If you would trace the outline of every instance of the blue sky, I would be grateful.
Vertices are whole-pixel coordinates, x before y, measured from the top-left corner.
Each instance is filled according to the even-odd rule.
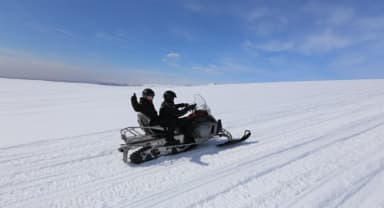
[[[115,82],[124,83],[206,83],[213,82],[224,83],[348,79],[361,79],[384,78],[384,56],[382,50],[384,43],[384,4],[380,1],[255,1],[192,0],[135,1],[61,0],[5,0],[0,2],[0,76],[13,77],[58,80]]]

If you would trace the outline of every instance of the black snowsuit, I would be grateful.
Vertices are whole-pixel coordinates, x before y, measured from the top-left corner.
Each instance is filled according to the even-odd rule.
[[[184,133],[186,142],[191,142],[190,134],[187,129],[188,121],[188,119],[184,118],[178,118],[186,114],[190,109],[187,104],[175,104],[171,102],[164,101],[161,106],[160,111],[159,117],[161,122],[161,125],[166,128],[167,136],[167,140],[171,140],[174,139],[174,133],[175,129],[179,129]],[[181,108],[184,107],[184,109],[180,110],[178,109]]]
[[[153,102],[142,97],[140,99],[140,103],[138,103],[136,98],[137,97],[133,96],[131,98],[131,104],[133,108],[136,112],[140,112],[147,116],[150,120],[150,125],[152,126],[160,124],[158,114],[153,104]]]

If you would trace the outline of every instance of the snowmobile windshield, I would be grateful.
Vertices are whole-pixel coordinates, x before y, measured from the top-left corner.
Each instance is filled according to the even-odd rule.
[[[204,98],[204,97],[199,94],[195,94],[194,97],[194,102],[192,102],[196,104],[196,110],[202,110],[207,111],[210,115],[211,111]]]

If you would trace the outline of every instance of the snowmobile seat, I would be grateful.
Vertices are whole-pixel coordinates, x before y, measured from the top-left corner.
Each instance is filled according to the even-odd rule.
[[[142,113],[138,113],[137,115],[138,119],[138,122],[140,126],[147,136],[148,135],[154,136],[156,137],[160,137],[165,135],[165,133],[164,128],[159,125],[153,126],[150,125],[150,121],[152,120]]]

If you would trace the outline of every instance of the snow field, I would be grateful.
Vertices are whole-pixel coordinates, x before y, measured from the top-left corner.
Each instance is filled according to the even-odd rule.
[[[224,127],[230,130],[233,135],[241,135],[244,129],[250,129],[253,135],[243,144],[226,148],[215,147],[218,141],[213,140],[192,151],[165,157],[139,165],[127,165],[122,162],[122,154],[116,151],[120,143],[119,128],[136,124],[136,118],[129,106],[129,97],[134,92],[139,93],[143,87],[117,87],[33,81],[0,79],[1,93],[6,99],[0,101],[0,110],[3,141],[0,150],[0,207],[203,207],[384,207],[384,185],[384,80],[275,83],[184,87],[155,87],[156,94],[155,102],[158,107],[161,102],[161,92],[167,89],[174,89],[178,94],[178,102],[191,101],[192,95],[199,93],[205,97],[215,117],[222,119]],[[27,132],[19,131],[21,125]]]

